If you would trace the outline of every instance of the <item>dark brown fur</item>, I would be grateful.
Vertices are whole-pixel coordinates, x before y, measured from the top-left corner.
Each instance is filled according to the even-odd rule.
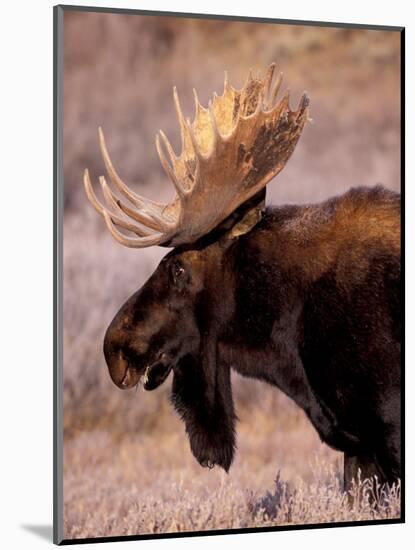
[[[352,189],[342,196],[317,205],[268,208],[258,226],[236,240],[224,235],[204,239],[192,247],[175,249],[164,258],[151,278],[121,309],[107,331],[104,349],[112,378],[121,387],[134,385],[147,366],[146,389],[157,387],[173,369],[172,402],[184,420],[193,453],[202,465],[219,465],[228,470],[233,458],[235,443],[235,419],[230,380],[230,369],[234,368],[243,375],[263,380],[280,388],[304,410],[324,442],[345,453],[346,487],[360,465],[364,473],[376,471],[381,480],[390,482],[400,477],[400,318],[400,196],[381,187]]]

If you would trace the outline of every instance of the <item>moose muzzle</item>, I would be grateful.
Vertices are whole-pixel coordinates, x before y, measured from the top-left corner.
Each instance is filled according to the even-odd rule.
[[[144,389],[151,391],[163,383],[172,369],[171,359],[168,353],[161,353],[152,361],[146,354],[140,355],[132,354],[127,345],[122,346],[113,330],[109,327],[104,340],[104,353],[111,378],[115,385],[121,389],[128,389],[137,385],[141,378]]]

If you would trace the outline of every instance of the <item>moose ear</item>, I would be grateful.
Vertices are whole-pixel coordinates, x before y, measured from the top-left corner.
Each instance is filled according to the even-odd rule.
[[[266,193],[266,189],[264,188],[251,198],[240,206],[232,215],[234,220],[230,228],[225,234],[223,240],[230,241],[239,237],[249,232],[253,227],[259,223],[262,218],[265,207]]]
[[[262,218],[263,210],[265,206],[265,201],[264,204],[256,207],[247,212],[242,219],[242,220],[235,224],[232,228],[227,235],[228,239],[234,239],[249,232]]]
[[[174,372],[172,395],[172,402],[184,421],[189,438],[191,449],[195,457],[202,466],[211,467],[218,465],[228,471],[233,459],[235,447],[235,416],[232,396],[229,366],[218,364],[217,343],[216,335],[206,334],[201,343],[199,356],[186,355],[179,363]]]

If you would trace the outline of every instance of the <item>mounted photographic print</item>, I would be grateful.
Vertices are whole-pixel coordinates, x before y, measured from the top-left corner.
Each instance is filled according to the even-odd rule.
[[[402,109],[403,28],[395,28],[59,6],[55,8],[55,345],[54,539],[56,543],[91,542],[382,523],[403,522],[403,366],[401,360],[404,285],[401,276]]]

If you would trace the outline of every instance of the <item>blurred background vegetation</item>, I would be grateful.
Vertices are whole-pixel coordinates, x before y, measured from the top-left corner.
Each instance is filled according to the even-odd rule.
[[[155,131],[163,129],[179,152],[179,132],[172,99],[172,86],[177,86],[185,115],[193,117],[192,87],[197,89],[202,104],[206,105],[213,92],[222,93],[225,68],[234,87],[242,87],[250,68],[262,74],[273,60],[284,74],[284,86],[290,88],[292,109],[305,89],[310,94],[312,123],[307,125],[289,164],[268,187],[268,203],[316,202],[358,185],[382,184],[398,191],[400,187],[400,35],[393,32],[183,18],[77,12],[64,12],[64,397],[65,461],[65,526],[67,536],[87,536],[123,533],[123,490],[150,491],[153,499],[165,499],[168,483],[183,483],[194,496],[202,488],[225,483],[217,471],[206,473],[192,459],[182,425],[168,403],[170,379],[154,393],[118,390],[110,381],[101,348],[105,329],[123,302],[145,282],[167,249],[129,250],[117,244],[108,233],[104,223],[87,202],[82,185],[82,171],[88,166],[95,181],[105,170],[99,154],[97,128],[102,125],[113,162],[122,178],[136,191],[153,199],[168,200],[174,194],[159,162],[154,145]],[[308,460],[314,453],[340,473],[341,456],[322,445],[301,412],[273,387],[234,376],[233,384],[239,423],[237,460],[225,482],[263,492],[280,468],[288,481],[299,474],[307,481],[313,472]],[[105,528],[90,506],[92,497],[103,506],[110,499],[118,504]],[[145,529],[128,525],[129,530]]]

